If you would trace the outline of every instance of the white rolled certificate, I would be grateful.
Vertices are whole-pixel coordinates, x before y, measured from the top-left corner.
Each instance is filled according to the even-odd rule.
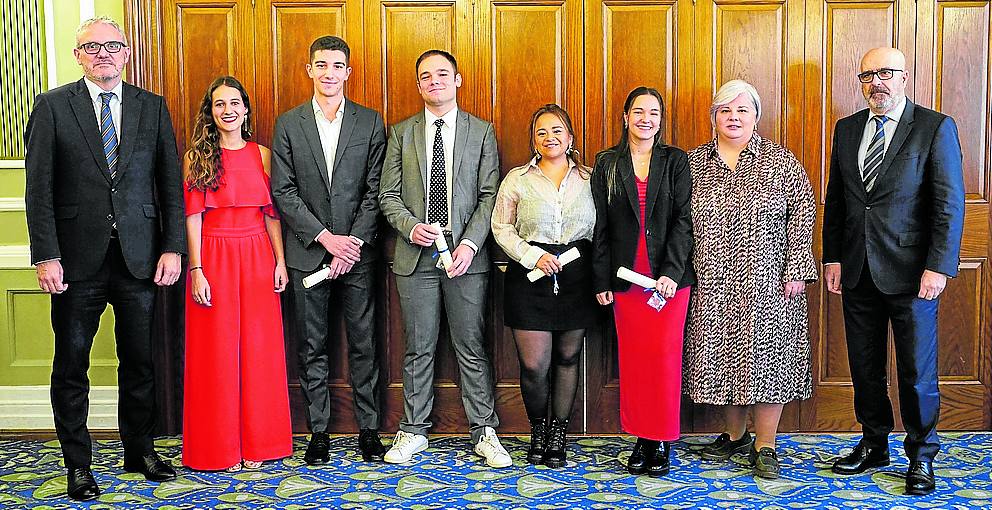
[[[655,289],[656,280],[649,277],[633,271],[625,267],[619,267],[617,271],[616,276],[621,279],[642,287],[648,289]]]
[[[438,223],[435,223],[431,225],[436,228],[438,233],[442,233],[435,239],[435,243],[443,268],[447,271],[453,263],[452,257],[447,244],[446,240]]]
[[[562,266],[563,266],[579,258],[580,258],[580,251],[575,247],[572,248],[557,256],[558,259]],[[546,275],[541,269],[535,268],[528,273],[527,277],[530,282],[535,282]]]
[[[303,278],[303,286],[308,289],[322,282],[328,278],[330,274],[330,267],[325,266],[317,271]]]

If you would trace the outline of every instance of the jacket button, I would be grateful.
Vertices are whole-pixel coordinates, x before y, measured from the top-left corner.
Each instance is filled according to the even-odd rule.
[[[109,190],[113,193],[116,193],[117,192],[116,188],[111,188],[111,190]]]
[[[651,236],[651,233],[649,229],[645,229],[647,230],[645,232],[646,236]]]
[[[112,214],[108,214],[107,216],[107,220],[110,221],[114,220],[113,219],[113,215]]]
[[[871,210],[871,205],[866,205],[865,210]]]

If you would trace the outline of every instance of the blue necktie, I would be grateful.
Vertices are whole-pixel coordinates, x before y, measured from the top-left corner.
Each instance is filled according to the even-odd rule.
[[[876,124],[876,131],[868,147],[864,161],[862,176],[863,182],[866,192],[870,192],[874,187],[878,170],[884,158],[885,146],[884,124],[889,120],[885,115],[872,117]]]
[[[110,92],[99,93],[102,103],[100,115],[100,128],[103,147],[107,160],[111,181],[116,175],[118,156],[117,152],[118,144],[118,139],[111,114],[110,105],[110,101],[114,97],[114,93]]]

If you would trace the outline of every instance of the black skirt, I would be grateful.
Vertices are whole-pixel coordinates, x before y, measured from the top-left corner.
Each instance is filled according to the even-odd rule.
[[[504,324],[510,328],[543,331],[562,331],[595,327],[601,320],[602,308],[596,301],[592,283],[591,256],[591,243],[585,239],[565,245],[554,245],[539,243],[530,243],[556,256],[576,246],[581,256],[563,267],[556,277],[546,276],[532,283],[525,276],[530,270],[514,261],[509,261],[506,272],[504,290]],[[555,278],[558,284],[558,294],[554,292]]]

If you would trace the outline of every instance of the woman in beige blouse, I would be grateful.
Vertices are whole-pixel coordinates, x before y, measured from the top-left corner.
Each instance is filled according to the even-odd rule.
[[[758,135],[755,128],[761,114],[761,101],[754,87],[738,79],[726,83],[715,95],[710,111],[717,138],[688,153],[692,176],[693,262],[698,278],[693,294],[684,353],[683,390],[694,402],[722,406],[726,431],[699,453],[707,460],[728,460],[733,454],[747,452],[756,477],[778,478],[779,464],[775,449],[776,434],[784,403],[812,396],[810,343],[808,337],[805,286],[818,277],[811,246],[815,207],[811,186],[803,167],[789,150]],[[756,437],[749,435],[746,425],[748,412],[752,411]]]
[[[504,292],[504,323],[512,329],[521,367],[521,390],[532,433],[528,462],[558,468],[565,465],[565,436],[578,382],[578,362],[586,328],[596,325],[600,313],[591,287],[590,246],[596,215],[589,184],[590,170],[582,164],[574,147],[574,131],[568,114],[556,104],[546,104],[533,114],[530,126],[532,158],[530,162],[509,172],[500,186],[491,222],[495,240],[513,261],[507,265]],[[580,258],[565,265],[557,257],[571,249],[579,250]],[[526,275],[536,268],[544,275],[532,283]]]

